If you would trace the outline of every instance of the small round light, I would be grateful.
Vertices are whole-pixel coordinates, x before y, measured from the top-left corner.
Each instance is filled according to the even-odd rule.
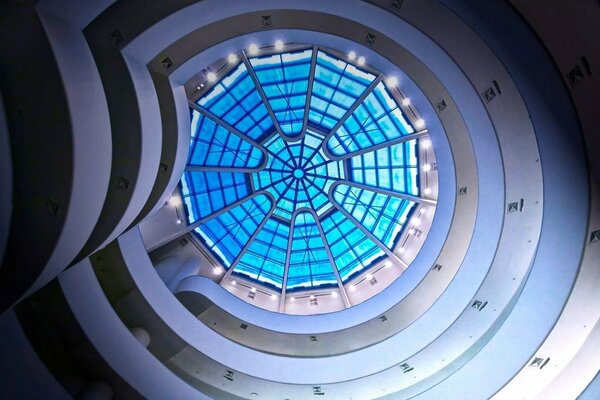
[[[350,291],[353,292],[356,290],[356,286],[355,285],[351,285],[349,288]]]
[[[387,82],[388,86],[393,87],[397,86],[398,82],[398,79],[395,77],[389,77],[387,80]]]
[[[425,149],[429,149],[431,146],[431,141],[428,139],[422,139],[420,143],[423,148]]]
[[[331,295],[333,298],[337,298],[338,297],[338,293],[336,292],[332,292]]]
[[[235,286],[236,284],[237,286],[237,282],[236,281],[232,281],[231,284]]]
[[[251,292],[255,293],[256,292],[256,288],[254,287],[252,287],[251,290]]]
[[[290,299],[291,301],[295,301],[296,300],[295,297],[291,297]]]
[[[258,53],[259,49],[257,44],[253,43],[248,48],[248,53],[251,55],[256,55]]]
[[[413,228],[412,227],[409,231],[410,236],[411,235],[415,233],[415,229]]]
[[[274,44],[275,49],[278,50],[283,50],[284,46],[284,44],[282,40],[276,40]]]
[[[357,60],[357,64],[361,66],[363,66],[364,65],[366,61],[364,56],[360,56]]]
[[[180,205],[181,203],[180,198],[176,196],[172,196],[169,201],[169,204],[174,207],[176,207]]]
[[[229,63],[234,63],[238,60],[238,56],[234,53],[230,53],[227,58]]]
[[[392,267],[392,264],[390,263],[386,263],[385,266],[386,269],[388,269]],[[399,249],[402,250],[403,250],[403,248]]]
[[[201,83],[200,86],[200,88],[203,88],[205,86],[204,83]]]
[[[421,222],[419,218],[414,218],[412,221],[413,225],[415,226],[419,226]]]
[[[352,61],[353,60],[355,60],[357,55],[355,51],[350,51],[348,54],[348,59]]]
[[[270,295],[271,299],[272,300],[276,300],[276,296],[273,294]]]
[[[366,275],[366,279],[368,280],[372,280],[373,279],[373,275],[369,273],[369,274]]]
[[[217,275],[221,274],[222,270],[220,269],[222,268],[216,267],[214,269],[213,267],[213,272],[216,276]]]
[[[427,186],[424,190],[424,193],[428,195],[432,193],[432,189],[428,187]]]
[[[416,127],[420,129],[425,127],[425,121],[422,119],[418,119],[415,124]]]
[[[424,164],[423,166],[423,170],[426,171],[431,171],[432,167],[430,164]]]
[[[183,223],[182,222],[182,220],[181,219],[177,219],[176,223],[179,224]]]
[[[214,72],[210,71],[212,72],[208,72],[206,76],[208,81],[211,82],[215,82],[217,78],[217,76]]]
[[[405,252],[405,248],[403,247],[402,247],[397,251],[401,254]]]
[[[402,104],[405,106],[407,106],[411,104],[411,99],[409,97],[405,97],[402,101]]]

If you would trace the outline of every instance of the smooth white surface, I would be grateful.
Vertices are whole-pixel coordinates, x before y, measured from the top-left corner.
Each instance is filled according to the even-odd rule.
[[[49,39],[61,75],[68,104],[72,127],[73,161],[73,174],[72,187],[65,222],[59,239],[51,257],[39,276],[22,298],[26,297],[58,275],[80,252],[93,230],[100,215],[109,183],[112,152],[111,130],[108,109],[101,80],[92,55],[81,31],[40,12],[40,17]]]
[[[140,159],[136,184],[129,188],[133,193],[125,211],[119,222],[108,237],[99,247],[101,249],[114,240],[133,222],[143,208],[154,186],[160,162],[162,147],[162,126],[157,95],[148,70],[145,65],[134,59],[123,55],[134,85],[141,122],[141,142]]]
[[[81,327],[94,347],[115,372],[145,398],[156,399],[178,398],[183,399],[210,399],[175,375],[159,360],[152,355],[134,336],[119,318],[106,298],[97,280],[89,259],[85,259],[60,275],[59,282],[72,311]],[[132,369],[132,365],[139,366]]]

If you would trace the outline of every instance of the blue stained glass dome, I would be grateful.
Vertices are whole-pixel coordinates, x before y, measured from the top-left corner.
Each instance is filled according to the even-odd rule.
[[[187,167],[180,185],[190,227],[204,245],[227,271],[224,278],[238,276],[280,291],[292,291],[341,286],[382,259],[393,258],[393,251],[410,215],[420,200],[418,153],[418,145],[426,130],[417,131],[407,116],[400,92],[386,83],[382,75],[352,63],[316,47],[305,47],[293,51],[277,52],[250,57],[242,51],[220,70],[217,79],[207,85],[191,106],[191,141]]]

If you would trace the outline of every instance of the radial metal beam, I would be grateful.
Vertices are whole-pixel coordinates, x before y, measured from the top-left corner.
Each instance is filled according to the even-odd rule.
[[[341,160],[345,160],[357,156],[368,153],[373,152],[380,149],[385,148],[402,143],[421,138],[428,135],[428,129],[424,129],[408,135],[402,136],[398,138],[380,143],[372,146],[339,156],[332,154],[328,147],[324,145],[323,149],[324,153],[328,156],[329,159],[337,161]],[[324,142],[328,140],[327,138]]]
[[[336,279],[345,307],[347,308],[351,307],[351,304],[335,262],[329,246],[324,232],[318,217],[316,213],[311,209],[310,211],[313,215],[322,240]]]
[[[296,210],[292,215],[290,219],[290,229],[288,237],[288,244],[286,253],[286,257],[283,276],[282,287],[279,305],[279,312],[283,313],[284,311],[286,299],[286,291],[289,272],[289,268],[293,238],[293,233],[295,222],[295,218],[299,210]]]
[[[267,157],[266,150],[260,144],[256,142],[248,136],[240,131],[236,128],[212,113],[206,110],[197,104],[192,102],[188,102],[189,106],[207,118],[211,120],[229,131],[260,150],[263,154],[265,158]]]
[[[266,191],[259,191],[257,192],[251,193],[243,198],[236,201],[223,208],[212,213],[205,217],[198,220],[190,225],[186,226],[184,230],[175,233],[162,240],[154,246],[148,249],[148,252],[152,251],[191,232],[199,226],[219,216],[228,211],[253,198],[259,195],[266,195],[272,203],[272,207],[276,203],[272,194]]]
[[[389,258],[394,264],[403,270],[407,270],[408,266],[405,262],[398,257],[384,244],[359,222],[348,212],[340,205],[334,200],[333,195],[333,191],[337,185],[335,184],[331,186],[329,191],[328,196],[333,206],[341,212],[359,229],[377,245]]]
[[[273,203],[271,208],[265,216],[261,222],[245,244],[238,255],[231,264],[222,278],[219,285],[223,286],[231,275],[243,256],[254,241],[265,225],[273,213],[275,209],[275,203]]]
[[[265,93],[247,56],[243,50],[241,53],[241,58],[246,67],[246,68],[265,107],[273,122],[276,131],[285,141],[292,140],[297,140],[297,138],[291,138],[284,134],[281,128],[273,110],[267,97]]]
[[[340,119],[327,135],[323,141],[322,146],[326,147],[326,144],[331,136],[333,136],[335,133],[352,114],[364,101],[371,93],[377,85],[381,82],[383,78],[383,74],[379,74],[369,85],[361,95],[361,96],[357,98],[353,104]]]
[[[302,135],[304,135],[308,126],[308,122],[310,109],[310,103],[313,89],[316,67],[318,51],[318,46],[314,46],[311,61],[309,75],[308,85],[307,89],[306,102],[304,112],[304,116],[302,130]]]
[[[350,180],[345,179],[341,179],[332,184],[330,191],[331,195],[336,187],[342,184],[352,187],[383,194],[388,196],[410,201],[417,203],[430,205],[435,206],[438,202],[435,200],[422,198],[422,197],[407,194],[396,192],[389,190],[349,181]]]

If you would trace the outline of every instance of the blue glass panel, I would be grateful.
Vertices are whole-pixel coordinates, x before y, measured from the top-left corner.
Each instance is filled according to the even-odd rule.
[[[418,167],[416,153],[416,139],[408,142],[398,144],[360,155],[351,158],[349,164],[351,180],[355,182],[396,192],[419,196],[418,181]]]
[[[330,139],[328,143],[328,149],[335,155],[339,156],[358,151],[414,133],[414,129],[410,124],[391,95],[381,81],[366,98],[352,113]]]
[[[335,267],[345,283],[386,254],[360,228],[365,228],[389,248],[393,248],[415,203],[364,188],[358,189],[345,184],[336,187],[334,199],[352,218],[332,206],[327,193],[335,182],[346,179],[371,187],[418,196],[418,164],[415,140],[375,150],[370,149],[415,132],[383,84],[376,85],[360,104],[356,104],[376,77],[322,51],[317,53],[313,88],[309,103],[309,116],[305,115],[307,101],[312,49],[253,58],[249,60],[283,134],[303,137],[299,140],[287,141],[278,134],[248,70],[243,63],[237,65],[198,100],[198,105],[212,114],[208,119],[198,112],[191,111],[192,131],[188,167],[256,168],[265,165],[261,171],[249,173],[217,172],[185,172],[180,184],[189,222],[203,221],[195,232],[226,268],[235,265],[234,274],[281,289],[288,250],[290,254],[287,289],[295,290],[336,285]],[[345,117],[344,122],[327,143],[332,154],[353,156],[343,161],[331,161],[323,150],[324,136]],[[275,197],[275,205],[264,195],[253,196],[252,192],[265,190]],[[300,212],[290,228],[292,214],[303,207],[312,212]],[[266,161],[263,153],[249,139],[258,142],[266,152]],[[325,244],[319,232],[319,223],[324,227]],[[305,117],[310,121],[306,131],[302,131]],[[334,263],[332,267],[326,245],[330,248]],[[215,124],[213,114],[220,121]]]
[[[270,56],[253,58],[249,60],[261,85],[283,133],[289,136],[297,136],[301,134],[302,130],[312,55],[312,49],[296,52],[277,54]]]
[[[409,214],[414,207],[416,203],[410,201],[371,191],[348,186],[349,185],[340,185],[335,188],[333,195],[335,201],[340,205],[357,221],[373,234],[378,240],[390,249],[394,247],[395,241],[405,224]]]
[[[184,172],[182,180],[182,196],[187,208],[188,220],[190,224],[200,219],[204,218],[221,209],[247,196],[250,191],[245,175],[243,173],[223,172]]]
[[[294,226],[292,241],[287,286],[288,289],[333,285],[337,284],[335,276],[324,244],[314,217],[310,212],[302,212],[296,215]]]
[[[248,249],[241,258],[234,271],[234,273],[272,285],[278,288],[282,287],[283,276],[288,245],[289,235],[289,225],[276,219],[271,216],[258,234]]]
[[[345,282],[355,274],[369,267],[372,263],[385,256],[384,252],[340,211],[333,212],[322,221],[322,226],[334,260],[340,274],[342,281]]]
[[[252,198],[208,221],[194,230],[202,239],[210,250],[220,258],[224,266],[229,267],[239,255],[244,246],[250,239],[252,235],[257,229],[268,213],[272,205],[268,197],[264,195],[258,195]]]
[[[197,104],[234,127],[254,140],[259,141],[273,130],[273,123],[245,65],[241,63],[219,82],[205,95],[198,100]]]
[[[373,80],[375,76],[341,60],[319,51],[317,57],[313,87],[309,112],[309,122],[326,131],[331,130],[362,94]]]
[[[193,166],[256,168],[263,162],[263,155],[260,150],[248,142],[242,139],[197,111],[193,110],[192,129],[192,137],[188,161],[188,165]]]

